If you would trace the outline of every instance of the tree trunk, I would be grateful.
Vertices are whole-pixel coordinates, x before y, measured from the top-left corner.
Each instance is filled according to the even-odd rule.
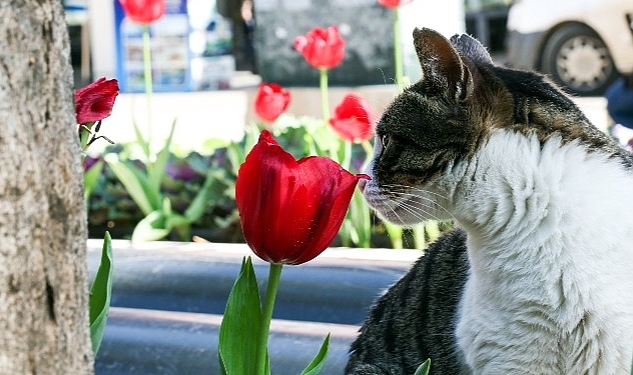
[[[0,0],[0,333],[0,374],[92,374],[93,361],[89,335],[87,298],[86,241],[87,233],[79,151],[72,93],[72,71],[69,60],[70,50],[66,25],[60,0]]]

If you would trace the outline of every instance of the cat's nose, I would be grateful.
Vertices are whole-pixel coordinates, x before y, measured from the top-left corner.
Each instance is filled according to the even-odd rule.
[[[368,180],[362,179],[360,180],[359,180],[357,185],[362,194],[363,193]]]

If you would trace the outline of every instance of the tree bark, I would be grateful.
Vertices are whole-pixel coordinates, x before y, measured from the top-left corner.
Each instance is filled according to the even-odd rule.
[[[92,374],[93,363],[88,324],[86,252],[87,225],[83,194],[80,159],[74,110],[68,34],[60,0],[1,0],[0,5],[0,330],[0,374]]]

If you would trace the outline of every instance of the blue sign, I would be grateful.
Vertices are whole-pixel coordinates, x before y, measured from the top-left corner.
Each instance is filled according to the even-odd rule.
[[[186,0],[168,0],[165,15],[149,25],[151,60],[151,66],[153,90],[158,92],[173,91],[187,91],[191,89],[191,80],[189,72],[189,66],[190,58],[188,44],[189,27],[186,10]],[[114,0],[115,27],[117,46],[117,65],[118,77],[121,89],[128,92],[141,92],[145,91],[143,49],[144,49],[143,34],[144,26],[126,18],[123,9],[118,0]]]
[[[165,15],[149,25],[153,91],[161,92],[227,88],[235,66],[234,58],[230,55],[231,47],[231,33],[230,22],[218,14],[213,0],[167,0]],[[141,92],[145,91],[143,51],[144,53],[143,25],[135,23],[125,17],[123,9],[118,0],[114,0],[115,27],[117,46],[117,74],[122,92]]]

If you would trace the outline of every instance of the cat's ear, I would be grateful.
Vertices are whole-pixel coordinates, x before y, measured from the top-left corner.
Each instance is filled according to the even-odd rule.
[[[436,84],[438,84],[448,91],[451,96],[457,100],[464,100],[468,98],[472,92],[473,88],[473,81],[471,73],[460,57],[458,52],[450,42],[450,41],[436,31],[427,28],[417,29],[413,31],[414,44],[422,69],[423,74],[422,81],[430,80]]]
[[[488,65],[492,65],[493,61],[491,56],[485,47],[476,39],[466,34],[456,34],[450,38],[450,41],[457,50],[464,56],[466,56],[477,63]]]

